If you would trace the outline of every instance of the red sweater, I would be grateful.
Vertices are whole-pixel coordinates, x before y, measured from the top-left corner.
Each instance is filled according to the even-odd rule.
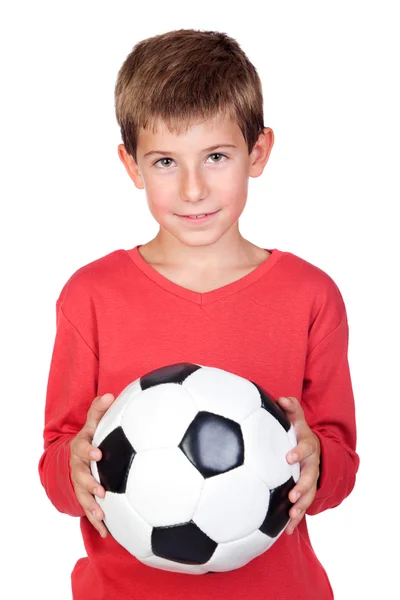
[[[131,250],[118,249],[78,269],[65,284],[56,303],[57,328],[47,387],[43,451],[39,464],[40,479],[50,500],[59,511],[79,518],[87,556],[78,559],[71,575],[74,600],[200,600],[219,597],[225,600],[327,600],[334,596],[326,572],[313,551],[304,517],[292,535],[283,534],[269,550],[238,570],[210,575],[192,575],[163,571],[143,564],[131,555],[109,535],[104,540],[90,523],[76,498],[70,476],[70,442],[84,425],[88,409],[96,396],[110,392],[116,397],[130,383],[149,371],[168,364],[190,362],[221,368],[258,383],[274,396],[294,396],[301,402],[307,423],[321,440],[320,486],[306,515],[313,515],[339,505],[352,492],[359,463],[356,447],[355,407],[348,362],[348,325],[345,305],[337,285],[324,271],[290,252],[270,248],[271,255],[253,271],[236,281],[205,293],[199,293],[177,285],[159,273],[143,259],[136,246]]]

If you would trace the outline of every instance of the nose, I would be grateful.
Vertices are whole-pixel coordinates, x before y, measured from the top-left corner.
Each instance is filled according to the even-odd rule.
[[[208,188],[204,176],[199,169],[185,169],[182,175],[180,190],[181,199],[186,202],[196,202],[207,197],[207,192]]]

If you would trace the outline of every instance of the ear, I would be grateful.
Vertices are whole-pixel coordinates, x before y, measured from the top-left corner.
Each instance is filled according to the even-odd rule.
[[[124,165],[128,174],[138,189],[144,189],[144,183],[140,173],[139,167],[131,155],[127,151],[124,144],[118,144],[118,154],[120,159]]]
[[[249,158],[250,162],[249,175],[251,177],[257,177],[261,175],[269,158],[274,142],[274,134],[272,128],[266,127],[259,135],[257,142],[254,146]]]

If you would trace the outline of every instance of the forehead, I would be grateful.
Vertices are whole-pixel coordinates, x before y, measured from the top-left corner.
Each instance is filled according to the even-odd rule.
[[[234,144],[238,146],[245,143],[242,133],[237,123],[226,117],[214,117],[214,118],[201,121],[195,121],[190,123],[186,130],[183,125],[171,131],[165,122],[160,120],[156,121],[154,128],[150,126],[145,129],[141,128],[139,132],[138,141],[138,145],[143,153],[156,149],[176,150],[183,149],[196,149],[200,150],[213,144],[220,144],[227,143]]]

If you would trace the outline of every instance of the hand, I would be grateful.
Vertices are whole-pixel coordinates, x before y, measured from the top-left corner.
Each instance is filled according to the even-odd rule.
[[[100,420],[115,398],[112,394],[107,393],[102,396],[99,396],[94,399],[88,411],[86,423],[79,433],[74,437],[70,443],[70,460],[71,478],[73,483],[76,496],[79,502],[84,509],[87,517],[103,538],[107,537],[107,530],[103,522],[104,514],[98,503],[94,500],[94,494],[102,498],[105,494],[105,490],[96,480],[91,474],[90,465],[90,460],[100,460],[102,455],[101,450],[92,445],[93,436]]]
[[[289,419],[293,424],[296,433],[298,445],[285,456],[289,464],[293,464],[300,461],[300,477],[289,494],[289,500],[294,503],[289,512],[291,519],[286,529],[286,534],[291,535],[301,520],[304,516],[307,509],[313,501],[317,490],[317,483],[320,472],[320,464],[321,446],[318,436],[311,430],[306,421],[304,416],[304,412],[298,400],[293,397],[280,397],[278,400],[279,404],[285,411]]]

